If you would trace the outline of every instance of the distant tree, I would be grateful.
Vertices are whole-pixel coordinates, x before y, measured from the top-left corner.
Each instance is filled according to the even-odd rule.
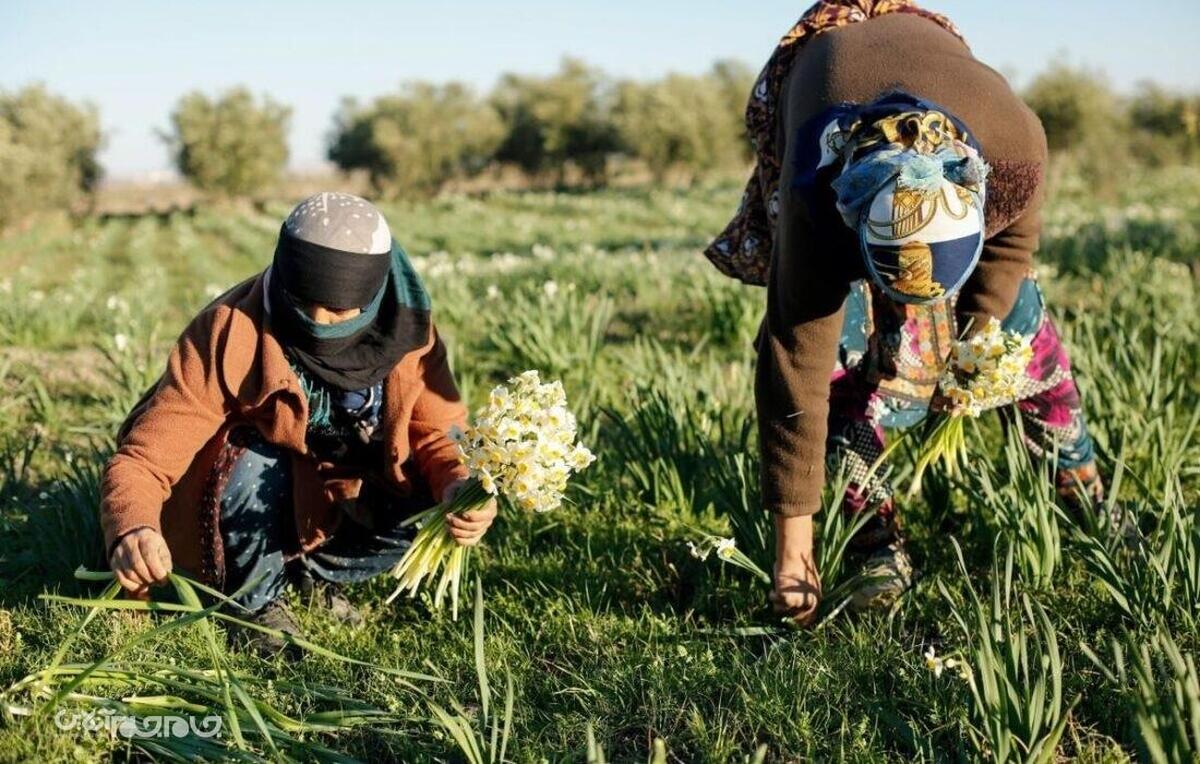
[[[561,182],[569,162],[575,164],[592,183],[603,183],[606,179],[607,159],[620,148],[617,132],[610,118],[611,87],[603,73],[575,59],[565,58],[558,72],[547,77],[535,77],[507,74],[502,76],[490,99],[503,121],[506,135],[496,154],[497,160],[515,163],[531,175],[556,170]]]
[[[1059,154],[1060,165],[1063,161],[1076,167],[1083,178],[1100,191],[1111,191],[1120,183],[1128,168],[1130,139],[1128,118],[1124,107],[1101,74],[1072,66],[1060,61],[1054,63],[1044,72],[1037,76],[1025,91],[1024,98],[1040,119],[1045,130],[1049,149]]]
[[[730,80],[714,73],[701,76],[671,74],[660,80],[647,83],[627,81],[618,86],[614,117],[621,138],[632,154],[645,162],[658,181],[662,181],[671,173],[685,175],[691,179],[714,170],[730,169],[739,165],[747,155],[746,141],[739,108],[733,109],[735,88]]]
[[[1124,120],[1116,97],[1101,74],[1078,68],[1074,68],[1061,61],[1053,64],[1033,80],[1024,95],[1026,101],[1039,117],[1046,132],[1050,150],[1061,150],[1075,148],[1097,139],[1104,139]]]
[[[404,84],[399,94],[383,96],[363,107],[351,99],[344,100],[329,138],[328,158],[344,171],[365,169],[375,192],[381,196],[393,197],[421,192],[435,192],[451,179],[476,174],[488,165],[503,136],[503,127],[494,109],[476,97],[470,88],[458,82],[442,85],[415,82]]]
[[[287,134],[292,110],[265,97],[258,103],[247,88],[238,87],[229,90],[214,99],[195,90],[180,99],[170,117],[172,129],[159,135],[168,146],[174,163],[181,175],[201,190],[229,196],[245,196],[260,192],[280,177],[288,159]]]
[[[70,208],[84,195],[92,191],[102,174],[96,155],[103,143],[95,106],[74,104],[49,92],[41,85],[32,85],[13,93],[0,91],[0,229],[12,224],[36,211]]]
[[[1200,96],[1173,93],[1151,82],[1141,82],[1129,103],[1129,121],[1138,136],[1134,149],[1139,159],[1155,164],[1164,164],[1181,161],[1191,161],[1200,156]]]
[[[744,157],[747,161],[753,157],[753,146],[745,130],[744,114],[757,74],[753,69],[744,62],[731,59],[720,59],[713,64],[709,76],[715,80],[728,113],[735,122],[742,139],[741,145]]]

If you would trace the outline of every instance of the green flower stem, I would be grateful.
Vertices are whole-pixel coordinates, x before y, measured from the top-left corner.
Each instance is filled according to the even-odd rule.
[[[722,561],[739,567],[753,574],[760,580],[769,585],[772,583],[771,575],[764,570],[745,554],[739,550],[734,550],[730,557],[725,557],[718,556]]]

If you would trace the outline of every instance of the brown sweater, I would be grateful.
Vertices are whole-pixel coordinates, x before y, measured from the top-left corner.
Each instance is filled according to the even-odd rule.
[[[809,202],[792,193],[797,135],[808,120],[838,103],[867,103],[889,91],[898,89],[941,105],[965,123],[981,145],[984,159],[992,166],[986,205],[987,237],[978,267],[958,296],[959,319],[980,327],[989,315],[1002,318],[1010,311],[1038,243],[1046,147],[1042,125],[997,72],[976,60],[962,42],[930,20],[908,14],[892,14],[835,29],[814,38],[798,53],[782,92],[778,145],[783,146],[780,214],[768,282],[767,310],[759,333],[756,393],[763,464],[763,499],[769,510],[789,516],[817,512],[823,485],[830,385],[842,323],[843,307],[851,282],[865,276],[855,236],[835,212],[832,191],[815,205],[820,214],[813,215]]]
[[[309,405],[279,343],[264,327],[263,283],[260,275],[234,288],[193,320],[170,355],[165,373],[130,414],[118,438],[118,449],[105,470],[101,494],[101,522],[107,546],[134,529],[148,527],[163,533],[176,565],[217,584],[223,576],[221,540],[215,517],[211,517],[214,467],[233,426],[255,426],[267,441],[292,451],[295,522],[300,550],[311,550],[334,532],[343,513],[335,504],[358,496],[362,477],[309,457],[305,442]],[[423,480],[438,498],[449,483],[467,474],[448,432],[454,425],[465,426],[466,414],[448,365],[444,346],[432,329],[427,345],[404,356],[385,380],[385,404],[382,415],[385,463],[379,465],[382,479],[399,496],[409,495],[414,480]]]

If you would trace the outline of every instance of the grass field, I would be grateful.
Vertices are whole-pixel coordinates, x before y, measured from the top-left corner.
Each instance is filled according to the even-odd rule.
[[[764,293],[722,278],[697,253],[737,202],[732,185],[688,191],[499,194],[386,208],[393,228],[425,278],[463,390],[473,402],[508,375],[531,367],[562,381],[599,460],[576,484],[570,505],[550,516],[504,515],[477,558],[486,600],[484,651],[498,714],[506,674],[514,687],[510,760],[645,760],[657,749],[670,761],[740,761],[765,744],[768,760],[1056,760],[1188,760],[1200,748],[1200,693],[1195,658],[1200,647],[1200,265],[1200,173],[1184,171],[1130,179],[1128,197],[1103,205],[1064,187],[1049,207],[1041,258],[1043,287],[1071,351],[1105,472],[1119,471],[1118,500],[1135,515],[1142,537],[1129,546],[1105,531],[1055,513],[1048,482],[989,418],[976,435],[973,466],[959,482],[931,476],[904,515],[922,577],[893,613],[836,614],[812,632],[781,632],[765,608],[765,585],[741,571],[691,557],[685,544],[701,530],[728,536],[731,519],[741,548],[764,564],[769,521],[757,507],[751,346]],[[162,367],[166,349],[188,319],[216,293],[265,267],[287,202],[257,213],[201,212],[40,226],[0,244],[0,688],[45,665],[82,616],[80,609],[37,599],[45,591],[95,593],[70,578],[77,564],[102,565],[95,517],[97,476],[119,420]],[[384,607],[388,580],[353,588],[369,624],[351,631],[297,601],[306,634],[322,646],[374,663],[437,674],[449,681],[410,689],[386,674],[321,658],[271,662],[236,653],[222,657],[289,714],[313,711],[322,687],[337,686],[390,715],[391,722],[308,738],[362,760],[460,759],[453,736],[431,720],[430,701],[473,718],[481,714],[471,614],[455,623],[416,600]],[[129,753],[119,741],[10,713],[31,698],[11,693],[0,697],[0,761],[90,760]],[[134,612],[101,613],[66,658],[96,659],[157,622]],[[139,644],[126,658],[202,668],[212,661],[201,629]],[[119,699],[131,687],[96,676],[86,692]],[[929,648],[968,667],[934,674],[924,658]],[[832,554],[823,563],[828,589],[847,575]]]

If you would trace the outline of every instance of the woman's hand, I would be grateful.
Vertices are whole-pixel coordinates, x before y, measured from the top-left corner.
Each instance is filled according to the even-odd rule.
[[[776,613],[793,619],[798,625],[807,626],[812,622],[821,598],[821,582],[815,566],[811,561],[808,565],[792,570],[781,569],[777,566],[774,576],[774,586],[769,598]]]
[[[812,517],[808,515],[787,517],[778,514],[775,518],[776,542],[776,561],[774,573],[774,586],[769,598],[776,612],[792,619],[799,625],[809,625],[815,616],[821,595],[821,584],[813,554]]]
[[[955,407],[953,401],[943,395],[938,388],[934,393],[928,405],[928,411],[932,413],[942,414],[943,413],[950,413]]]
[[[486,504],[470,511],[459,514],[447,513],[448,530],[457,543],[464,546],[473,546],[478,544],[493,522],[497,514],[497,503],[495,499],[489,499]],[[443,494],[443,502],[449,502],[466,483],[463,478],[448,485]]]
[[[149,587],[166,584],[173,567],[171,554],[165,541],[159,533],[149,528],[140,528],[122,536],[110,557],[109,563],[118,581],[126,592],[139,599],[148,598]]]

